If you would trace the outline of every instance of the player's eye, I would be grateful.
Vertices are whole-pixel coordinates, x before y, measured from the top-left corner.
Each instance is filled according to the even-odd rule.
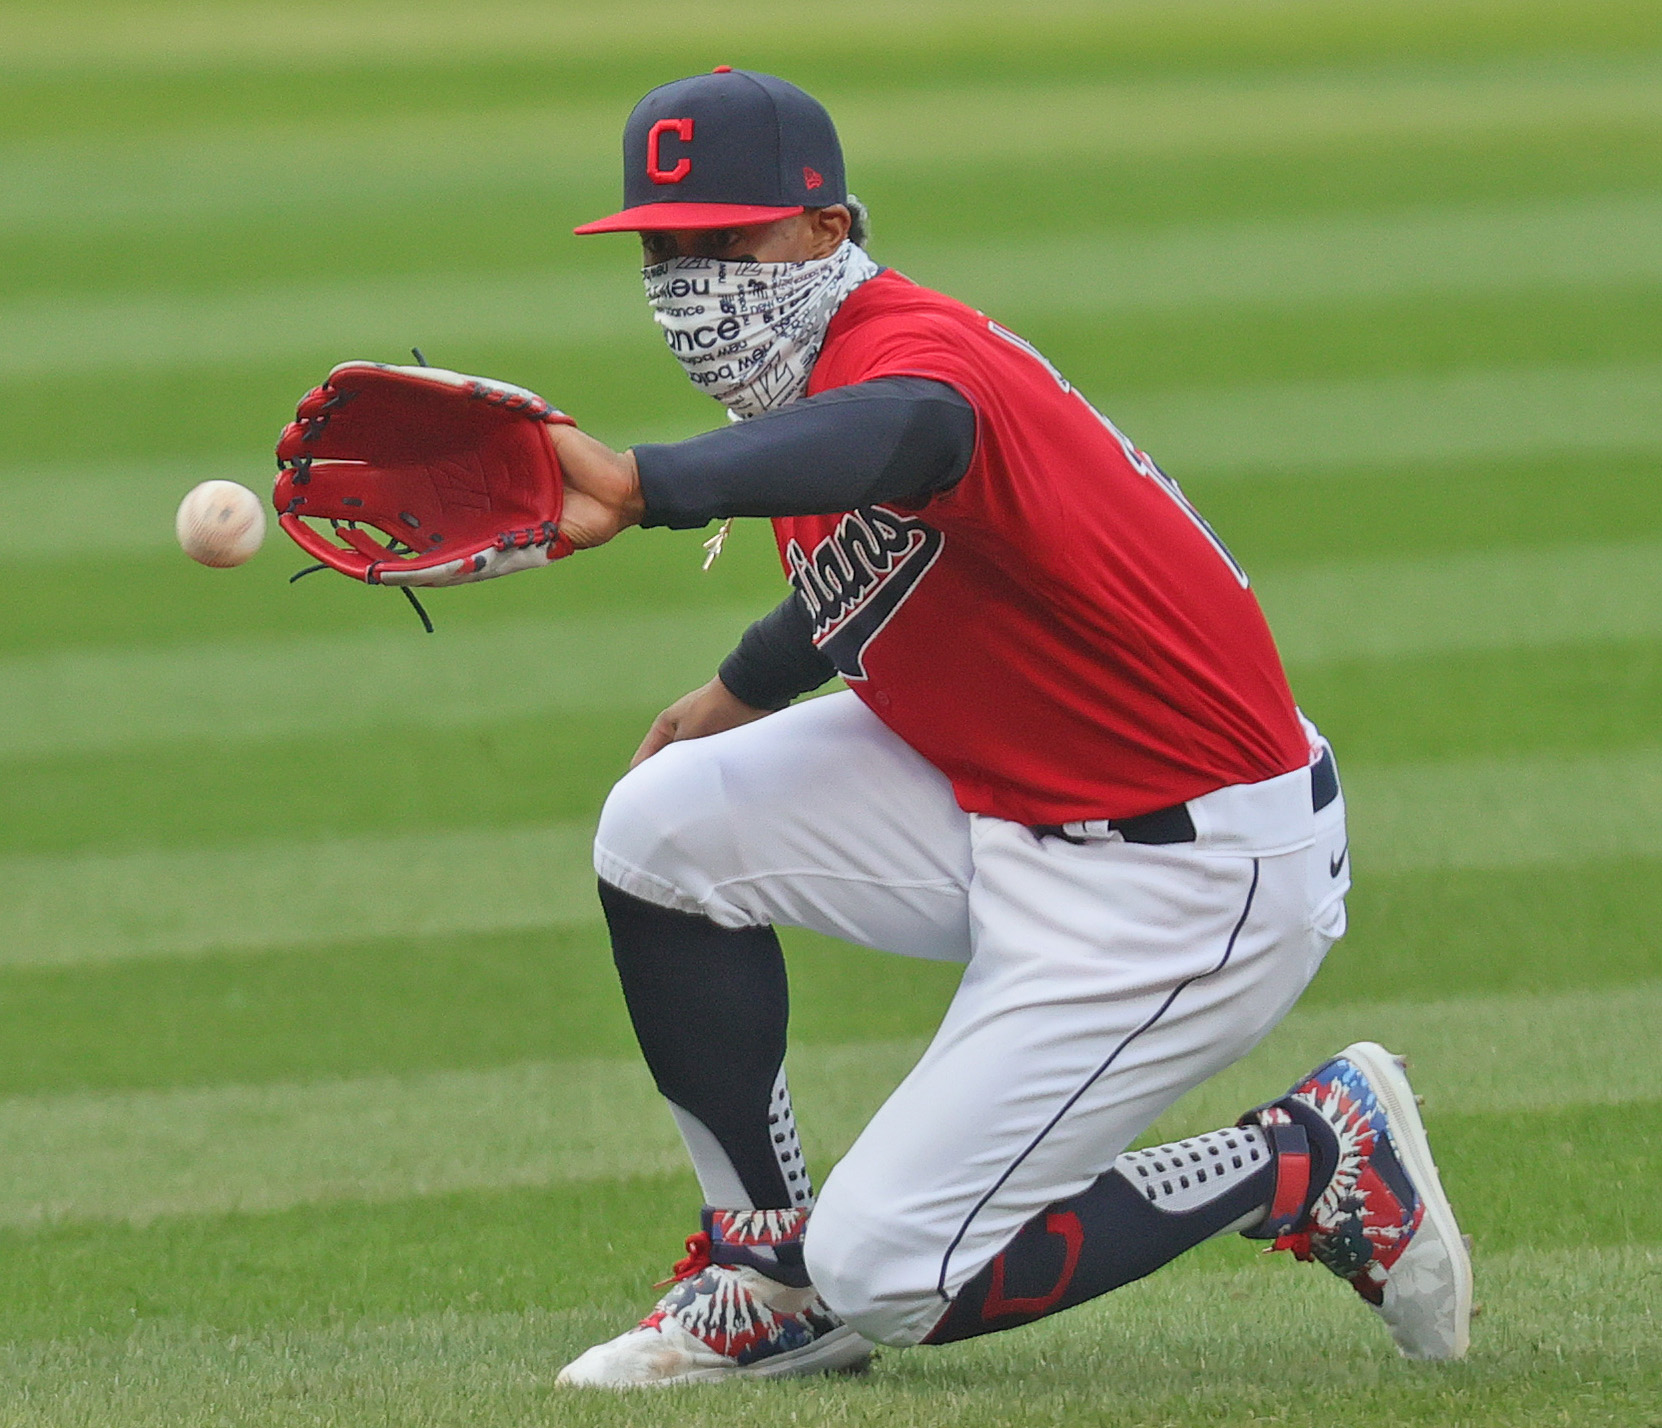
[[[699,245],[699,255],[714,258],[725,258],[734,256],[734,250],[741,245],[745,237],[744,230],[736,229],[713,230],[706,233]]]

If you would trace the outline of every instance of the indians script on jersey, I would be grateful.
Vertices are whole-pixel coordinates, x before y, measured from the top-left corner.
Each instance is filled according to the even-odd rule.
[[[807,553],[796,539],[789,540],[784,552],[789,578],[813,618],[813,639],[847,681],[865,680],[862,654],[938,558],[944,541],[940,532],[921,521],[878,505],[858,509],[841,518],[834,530]]]

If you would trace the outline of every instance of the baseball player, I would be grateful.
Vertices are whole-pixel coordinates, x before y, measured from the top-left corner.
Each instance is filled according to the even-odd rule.
[[[830,116],[810,95],[776,77],[725,68],[654,89],[624,128],[624,210],[576,230],[640,234],[647,299],[673,355],[734,420],[723,430],[618,454],[568,425],[549,428],[567,483],[563,531],[577,547],[597,546],[631,525],[691,528],[738,516],[771,516],[790,593],[748,631],[713,679],[660,714],[602,812],[594,854],[617,967],[643,1055],[682,1132],[707,1204],[669,1291],[639,1325],[579,1356],[560,1376],[566,1384],[627,1386],[850,1369],[878,1344],[940,1344],[1028,1323],[1140,1278],[1206,1238],[1233,1231],[1318,1260],[1354,1285],[1408,1356],[1443,1360],[1466,1352],[1470,1267],[1400,1061],[1370,1041],[1352,1045],[1231,1127],[1155,1149],[1126,1149],[1179,1096],[1244,1055],[1287,1013],[1344,929],[1349,843],[1333,752],[1296,706],[1246,575],[1171,479],[1016,332],[873,261]],[[781,923],[904,955],[961,962],[961,986],[929,1048],[816,1194],[801,1152],[785,1075],[787,994]],[[837,675],[847,690],[793,705]]]

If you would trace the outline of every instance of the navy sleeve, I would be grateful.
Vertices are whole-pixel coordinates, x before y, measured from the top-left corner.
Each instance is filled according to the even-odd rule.
[[[642,525],[686,529],[731,516],[778,516],[838,513],[881,501],[920,503],[956,484],[966,473],[974,452],[977,419],[969,401],[948,383],[916,377],[887,377],[835,389],[794,402],[781,410],[676,443],[634,447],[645,507]]]
[[[785,707],[798,695],[809,692],[830,680],[837,673],[830,659],[812,644],[810,615],[794,590],[777,608],[750,626],[738,645],[719,667],[720,680],[735,697],[752,708],[774,710]]]

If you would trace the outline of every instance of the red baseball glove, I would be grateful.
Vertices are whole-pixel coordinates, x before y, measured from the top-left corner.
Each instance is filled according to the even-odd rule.
[[[408,367],[357,361],[341,364],[299,402],[296,419],[282,431],[276,449],[279,467],[273,498],[282,528],[313,558],[365,583],[401,586],[441,586],[472,582],[546,564],[570,553],[573,547],[558,529],[564,499],[561,470],[544,425],[575,423],[534,393],[510,384],[431,367]]]

